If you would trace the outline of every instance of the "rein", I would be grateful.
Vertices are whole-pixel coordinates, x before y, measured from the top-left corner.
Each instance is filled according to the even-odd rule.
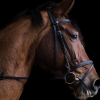
[[[28,79],[28,77],[17,77],[9,76],[5,76],[5,73],[3,71],[0,75],[0,80],[7,79]]]

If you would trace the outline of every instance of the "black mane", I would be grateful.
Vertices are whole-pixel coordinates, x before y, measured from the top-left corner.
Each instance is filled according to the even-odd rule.
[[[3,28],[3,29],[10,24],[22,18],[27,16],[32,15],[32,22],[35,27],[39,27],[39,26],[43,25],[43,19],[40,13],[40,11],[45,11],[47,7],[50,7],[51,9],[55,7],[56,7],[57,4],[52,1],[48,1],[50,2],[47,2],[44,4],[40,6],[33,10],[34,9],[28,9],[20,13],[13,18],[13,19],[6,23],[6,24]],[[0,30],[2,30],[1,28]]]
[[[58,5],[54,2],[52,1],[48,1],[50,2],[47,2],[44,4],[40,6],[33,10],[34,9],[28,9],[15,16],[11,21],[7,22],[7,24],[1,29],[0,30],[4,29],[5,27],[14,22],[24,17],[31,15],[32,17],[32,22],[35,27],[37,27],[37,28],[42,26],[43,24],[43,19],[41,14],[40,11],[46,11],[46,8],[49,7],[52,9]],[[84,42],[83,41],[83,37],[81,33],[80,29],[77,22],[76,21],[73,17],[69,15],[69,17],[71,20],[71,22],[75,29],[78,30],[80,38],[81,41],[84,46],[85,46]]]

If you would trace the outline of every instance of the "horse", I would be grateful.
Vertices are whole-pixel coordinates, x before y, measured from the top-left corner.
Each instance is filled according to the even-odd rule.
[[[12,22],[5,26],[0,32],[0,86],[0,100],[18,100],[23,92],[24,86],[34,66],[38,66],[45,71],[52,74],[52,78],[49,79],[51,80],[59,80],[63,81],[68,85],[69,89],[73,91],[74,96],[78,99],[82,100],[86,100],[87,98],[91,98],[97,94],[100,87],[100,79],[94,67],[93,61],[89,59],[88,55],[87,55],[85,50],[83,38],[77,23],[69,13],[72,8],[74,4],[75,0],[62,0],[60,3],[56,4],[57,3],[47,2],[47,3],[40,6],[36,9],[32,10],[27,10],[23,12],[16,16]]]

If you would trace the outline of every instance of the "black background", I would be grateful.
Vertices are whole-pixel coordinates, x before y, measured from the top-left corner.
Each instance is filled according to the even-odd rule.
[[[100,7],[99,5],[99,1],[89,0],[76,0],[75,4],[73,8],[70,13],[72,14],[77,21],[81,29],[82,33],[84,37],[84,39],[86,46],[86,51],[91,60],[95,61],[94,62],[95,67],[99,75],[100,75],[99,69],[100,61],[99,62],[100,56],[100,50],[99,43],[100,37],[99,33],[100,27],[100,16],[99,11]],[[33,99],[38,100],[40,96],[41,99],[59,99],[59,98],[63,100],[68,98],[67,92],[67,88],[64,84],[57,82],[50,82],[42,80],[41,77],[42,77],[46,77],[44,76],[48,74],[44,72],[39,69],[35,69],[37,70],[33,71],[34,74],[32,74],[33,76],[33,80],[29,81],[25,86],[25,89],[20,99],[21,100],[22,100],[25,98]],[[0,26],[1,28],[4,26],[6,22],[12,19],[15,15],[24,10],[29,8],[33,8],[33,9],[46,2],[46,0],[13,0],[1,0],[0,3]],[[98,97],[99,99],[99,95],[98,95],[93,98],[90,100],[94,100]],[[62,0],[51,0],[58,3]],[[69,97],[72,98],[71,94]],[[50,0],[47,0],[48,1]],[[43,73],[43,76],[42,75]]]

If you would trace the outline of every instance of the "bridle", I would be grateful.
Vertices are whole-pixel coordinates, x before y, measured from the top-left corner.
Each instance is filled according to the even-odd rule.
[[[62,50],[64,54],[64,58],[67,71],[67,74],[63,77],[51,78],[53,79],[62,80],[66,80],[64,81],[68,84],[72,84],[74,81],[79,80],[83,82],[86,77],[89,73],[93,67],[93,61],[89,60],[90,61],[81,62],[83,63],[76,64],[75,60],[71,52],[71,50],[70,50],[68,45],[60,29],[58,24],[61,23],[66,22],[70,23],[72,21],[69,19],[64,19],[57,21],[56,20],[56,19],[53,13],[50,8],[48,8],[46,9],[48,13],[50,18],[53,25],[55,37],[55,51],[54,66],[52,72],[53,73],[56,67],[57,57],[57,36],[59,37],[61,42]],[[92,64],[90,68],[86,73],[82,79],[77,78],[73,72],[74,71],[78,68],[86,65],[90,65],[88,64]],[[0,80],[7,79],[28,79],[28,77],[17,77],[9,76],[5,76],[4,72],[3,71],[0,75]],[[66,54],[65,45],[71,58],[72,63],[73,61],[74,67],[74,68],[70,70],[70,65]]]
[[[52,73],[53,73],[56,67],[57,57],[57,35],[59,37],[61,42],[62,50],[64,54],[64,58],[65,64],[67,70],[67,74],[63,77],[52,78],[52,80],[57,80],[55,79],[59,80],[63,80],[66,82],[64,83],[71,84],[75,82],[75,81],[80,80],[82,83],[86,77],[89,73],[93,67],[94,65],[93,66],[93,61],[91,60],[87,61],[77,64],[76,63],[71,51],[62,33],[60,29],[58,24],[61,23],[66,22],[70,23],[72,21],[69,19],[64,19],[57,21],[56,20],[56,19],[53,13],[50,8],[47,8],[47,12],[48,12],[50,18],[53,25],[55,37],[55,52],[54,65],[54,69],[53,67]],[[90,65],[88,64],[92,64],[90,68],[83,77],[82,79],[77,78],[73,72],[78,68],[86,65]],[[67,49],[69,54],[71,58],[72,63],[74,64],[74,68],[70,70],[70,66],[67,56],[65,48],[66,46],[66,50]]]

